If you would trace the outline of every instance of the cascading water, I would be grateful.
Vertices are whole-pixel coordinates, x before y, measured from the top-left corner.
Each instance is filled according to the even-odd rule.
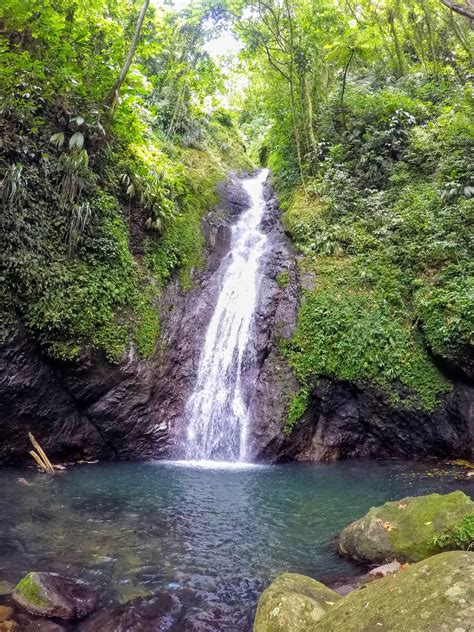
[[[267,236],[259,229],[265,207],[263,195],[263,185],[268,175],[268,170],[262,170],[254,177],[245,180],[241,183],[251,199],[251,207],[243,213],[232,229],[230,253],[223,259],[218,273],[221,278],[219,297],[206,334],[205,344],[200,357],[196,385],[187,405],[186,413],[189,420],[187,450],[186,456],[188,460],[215,460],[241,462],[246,461],[246,442],[249,419],[242,382],[242,373],[255,359],[250,340],[259,284],[261,276],[260,259],[267,246]]]

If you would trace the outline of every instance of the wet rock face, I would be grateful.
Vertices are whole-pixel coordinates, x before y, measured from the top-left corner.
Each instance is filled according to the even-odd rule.
[[[279,219],[279,208],[275,198],[268,186],[265,193],[267,204],[261,226],[268,236],[269,246],[261,260],[262,278],[258,293],[258,302],[251,335],[249,357],[256,357],[256,362],[244,363],[241,379],[246,394],[251,423],[248,432],[248,460],[274,460],[280,455],[272,449],[277,437],[282,438],[282,424],[288,400],[288,394],[297,388],[296,380],[279,350],[280,339],[290,337],[296,327],[299,299],[296,259],[290,241],[284,232]],[[248,207],[249,200],[239,181],[231,179],[221,191],[221,209],[206,216],[203,227],[208,249],[206,269],[197,277],[196,287],[185,295],[176,284],[169,287],[164,297],[161,320],[164,325],[165,350],[156,380],[156,405],[154,416],[159,424],[169,423],[173,430],[170,452],[176,458],[182,458],[185,452],[187,420],[185,416],[186,403],[196,382],[200,356],[204,343],[206,331],[218,299],[220,278],[216,271],[230,247],[230,224],[240,212]],[[278,282],[283,273],[284,283]]]
[[[239,181],[231,178],[220,191],[221,201],[218,210],[209,214],[202,225],[207,244],[206,270],[196,276],[196,287],[184,294],[177,285],[171,285],[165,293],[161,317],[164,332],[165,350],[156,378],[154,418],[158,424],[168,423],[173,429],[170,445],[171,454],[176,458],[184,457],[187,422],[185,415],[186,404],[196,381],[200,355],[204,344],[205,334],[218,298],[220,276],[215,274],[230,247],[230,225],[237,215],[248,207],[249,200]],[[287,393],[296,386],[295,378],[279,352],[279,338],[291,336],[296,325],[299,291],[294,253],[279,221],[279,210],[275,197],[266,189],[267,206],[262,225],[269,237],[269,247],[261,261],[263,275],[250,345],[257,360],[243,367],[242,382],[246,391],[251,421],[248,440],[248,459],[276,458],[269,445],[273,443],[275,435],[281,435],[281,425],[287,401]],[[282,272],[286,275],[285,284],[279,284],[278,279]]]
[[[282,458],[304,460],[331,460],[368,457],[383,458],[397,457],[410,458],[433,456],[443,458],[470,458],[474,448],[474,388],[465,383],[455,383],[453,390],[432,413],[395,406],[389,402],[386,395],[370,387],[360,387],[351,383],[336,380],[322,379],[313,393],[307,413],[288,438],[282,438],[277,450]]]
[[[270,246],[262,261],[263,277],[260,289],[253,335],[256,341],[257,356],[259,361],[258,373],[254,377],[255,386],[249,405],[251,424],[249,431],[249,458],[257,460],[277,460],[285,457],[281,452],[284,437],[282,430],[289,399],[299,387],[292,371],[280,352],[281,340],[290,338],[296,328],[300,291],[296,255],[289,239],[285,234],[279,218],[280,213],[277,201],[268,186],[266,190],[267,208],[261,225],[268,234]]]
[[[171,429],[167,447],[168,454],[174,458],[182,458],[185,454],[187,420],[185,414],[186,405],[196,381],[201,352],[204,345],[206,331],[218,299],[220,275],[216,274],[222,260],[229,253],[231,242],[231,223],[244,210],[248,208],[250,201],[238,178],[232,177],[219,187],[220,201],[218,207],[203,219],[202,228],[206,240],[205,269],[194,273],[195,286],[185,293],[176,281],[171,283],[163,293],[160,308],[160,320],[162,328],[162,343],[164,350],[154,377],[155,386],[151,413],[156,425]]]
[[[33,433],[47,453],[54,460],[134,458],[140,455],[150,456],[167,434],[167,428],[161,428],[150,422],[149,410],[153,387],[153,379],[157,358],[142,363],[132,349],[121,365],[112,365],[99,355],[85,354],[75,362],[63,363],[49,360],[25,332],[18,328],[0,346],[0,429],[3,439],[0,445],[0,463],[10,463],[30,459],[28,452],[31,448],[28,438],[28,430]]]

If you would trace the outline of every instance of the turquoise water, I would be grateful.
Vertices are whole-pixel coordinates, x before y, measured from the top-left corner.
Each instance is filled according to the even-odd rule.
[[[197,595],[205,608],[225,603],[231,622],[242,629],[251,618],[259,592],[277,575],[286,570],[306,574],[324,581],[361,574],[360,568],[338,557],[334,552],[333,539],[339,530],[377,504],[404,496],[461,489],[467,493],[474,491],[464,470],[449,468],[443,477],[432,473],[433,466],[413,463],[357,461],[334,464],[294,464],[227,469],[209,469],[170,463],[123,463],[74,466],[53,479],[30,470],[5,470],[1,472],[0,506],[2,530],[0,536],[0,579],[15,582],[29,570],[55,571],[83,578],[98,587],[103,605],[164,589]],[[22,476],[30,485],[18,481]]]

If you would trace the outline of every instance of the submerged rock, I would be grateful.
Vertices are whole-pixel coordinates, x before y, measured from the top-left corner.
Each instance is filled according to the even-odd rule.
[[[65,619],[81,619],[93,611],[96,605],[96,595],[87,584],[79,580],[67,577],[55,573],[31,572],[18,583],[15,588],[12,596],[15,603],[29,613],[46,617],[51,617]]]
[[[474,628],[474,553],[457,551],[439,554],[398,573],[370,583],[342,598],[331,599],[334,603],[330,606],[325,599],[325,586],[302,576],[288,576],[298,578],[294,587],[281,585],[280,577],[261,595],[254,626],[254,632],[371,632],[377,630],[392,632],[471,632]],[[316,610],[315,620],[311,615],[311,601],[319,606],[322,598],[323,610]],[[310,595],[312,586],[316,586],[314,600]],[[303,608],[301,590],[306,601]],[[305,595],[305,585],[310,589]],[[270,595],[275,595],[270,602]]]
[[[362,562],[377,563],[395,560],[417,562],[439,552],[439,548],[432,542],[432,537],[447,529],[456,528],[465,516],[474,512],[474,503],[461,490],[444,495],[434,494],[425,496],[409,497],[393,502],[387,502],[383,506],[371,508],[367,514],[344,529],[339,536],[338,550],[342,554]]]
[[[289,573],[285,573],[278,577],[262,594],[259,601],[254,624],[254,632],[289,632],[306,631],[325,615],[326,611],[342,598],[335,592],[323,584],[306,576]]]
[[[160,592],[149,598],[137,598],[117,607],[112,607],[98,613],[82,624],[79,628],[80,632],[130,632],[147,632],[175,630],[178,621],[182,613],[182,605],[177,596],[167,592]]]
[[[20,629],[24,632],[65,632],[66,629],[62,626],[52,621],[48,620],[35,620],[24,623],[24,625],[20,620]]]
[[[9,594],[13,591],[14,587],[14,585],[4,580],[0,580],[0,596],[8,595]]]
[[[224,630],[227,632],[245,632],[251,629],[250,621],[248,626],[244,624],[237,625],[235,621],[235,612],[230,606],[223,604],[219,604],[209,609],[191,608],[186,611],[181,624],[180,631],[185,632],[221,632]]]

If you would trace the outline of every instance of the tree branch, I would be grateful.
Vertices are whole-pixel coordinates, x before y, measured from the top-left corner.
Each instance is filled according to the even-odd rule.
[[[442,4],[443,4],[450,9],[455,12],[471,20],[474,20],[474,5],[473,0],[467,0],[467,6],[461,5],[451,0],[440,0]]]

